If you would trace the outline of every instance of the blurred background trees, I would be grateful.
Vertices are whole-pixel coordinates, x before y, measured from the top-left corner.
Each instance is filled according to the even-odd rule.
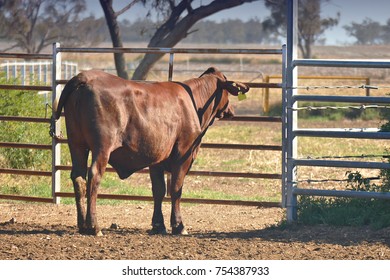
[[[227,44],[231,43],[280,44],[285,40],[286,27],[285,0],[215,0],[203,2],[195,0],[130,0],[119,2],[123,6],[114,10],[114,0],[100,0],[100,4],[105,16],[98,18],[86,12],[86,0],[18,0],[12,1],[0,0],[0,51],[7,51],[15,49],[29,53],[38,53],[56,41],[62,42],[64,46],[96,46],[103,42],[111,42],[114,47],[123,47],[123,42],[146,42],[148,47],[174,47],[178,42],[197,43],[210,43]],[[322,16],[322,6],[331,0],[299,0],[299,47],[304,58],[313,57],[312,50],[313,45],[325,43],[325,31],[339,24],[341,15]],[[390,17],[386,24],[382,24],[369,18],[366,18],[360,22],[354,22],[343,26],[349,36],[355,39],[355,44],[363,45],[382,44],[390,44]],[[267,18],[258,18],[228,19],[217,22],[206,19],[211,15],[219,11],[255,1],[263,1],[270,14]],[[132,79],[145,79],[148,72],[161,56],[154,54],[145,54],[133,75]],[[114,54],[118,76],[129,78],[125,68],[126,63],[122,54]],[[129,19],[126,15],[136,5],[142,5],[149,10],[148,16]]]
[[[89,45],[94,44],[103,38],[97,34],[88,32],[93,28],[99,28],[104,22],[93,17],[88,17],[82,18],[81,15],[85,10],[86,6],[84,0],[65,0],[61,1],[49,0],[16,0],[12,1],[2,1],[0,13],[0,39],[10,43],[3,51],[18,48],[27,53],[38,53],[51,44],[56,41],[62,41],[71,46],[82,45]]]

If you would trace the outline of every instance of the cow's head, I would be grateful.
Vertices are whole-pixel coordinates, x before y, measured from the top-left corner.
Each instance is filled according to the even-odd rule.
[[[221,92],[216,97],[216,117],[220,119],[223,118],[231,118],[234,116],[234,112],[233,108],[229,102],[229,97],[228,99],[229,94],[236,96],[239,94],[244,94],[249,91],[249,87],[241,83],[227,80],[226,76],[214,67],[210,67],[209,69],[204,72],[201,76],[209,74],[213,75],[217,77],[217,92]]]

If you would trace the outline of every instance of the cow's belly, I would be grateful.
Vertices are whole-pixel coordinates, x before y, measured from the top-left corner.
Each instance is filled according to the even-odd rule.
[[[121,179],[125,179],[131,175],[135,172],[149,166],[153,165],[166,159],[170,154],[155,153],[152,151],[146,151],[142,149],[136,151],[132,150],[127,147],[120,147],[113,151],[110,155],[109,164],[114,168]]]

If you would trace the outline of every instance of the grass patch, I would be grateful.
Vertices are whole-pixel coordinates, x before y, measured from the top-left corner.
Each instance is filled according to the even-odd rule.
[[[379,229],[390,226],[390,205],[389,201],[376,199],[339,198],[329,198],[321,197],[301,196],[299,199],[298,222],[311,225],[322,224],[340,226],[369,226],[375,229]],[[371,184],[370,180],[363,178],[359,172],[351,173],[348,174],[348,189],[355,191],[382,192],[388,192],[390,189],[388,178],[389,170],[381,172],[384,177],[384,183],[381,187],[375,184]]]
[[[311,225],[317,224],[321,224],[341,226],[361,226],[368,225],[375,229],[378,229],[390,226],[390,205],[388,201],[363,199],[345,198],[327,198],[301,197],[299,201],[298,222]]]

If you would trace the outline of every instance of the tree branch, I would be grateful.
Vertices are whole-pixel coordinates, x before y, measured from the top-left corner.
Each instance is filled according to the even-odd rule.
[[[193,0],[182,0],[172,11],[170,16],[166,22],[159,27],[149,42],[148,47],[174,47],[177,43],[188,35],[188,31],[198,21],[210,15],[223,10],[238,6],[244,3],[249,3],[259,0],[216,0],[212,1],[207,5],[201,6],[195,9],[190,8],[191,12],[182,17],[182,14],[186,11]],[[133,75],[133,79],[138,80],[145,80],[148,72],[162,55],[158,54],[146,54],[140,64],[135,71]]]
[[[127,11],[137,3],[141,1],[139,0],[133,0],[133,1],[120,10],[116,12],[115,11],[115,16],[117,17],[121,15]]]

